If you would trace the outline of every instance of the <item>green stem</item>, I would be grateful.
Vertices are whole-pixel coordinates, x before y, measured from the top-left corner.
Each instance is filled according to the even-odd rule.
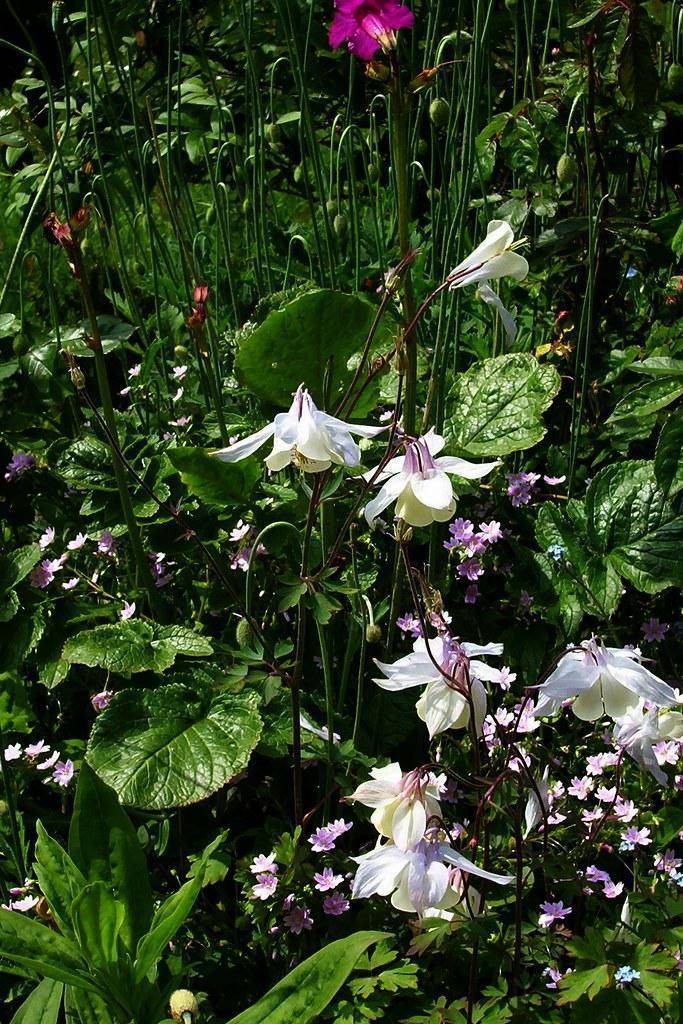
[[[329,803],[333,782],[334,744],[334,704],[331,661],[325,631],[325,626],[316,620],[318,639],[320,647],[323,671],[325,694],[327,741],[327,758],[325,784],[323,813],[324,821],[329,818]]]
[[[13,844],[13,854],[19,879],[22,885],[26,877],[26,867],[17,816],[13,785],[4,755],[5,745],[5,739],[3,730],[0,724],[0,764]]]
[[[94,354],[95,367],[104,421],[112,439],[120,450],[120,440],[118,435],[100,331],[92,295],[79,252],[74,258],[77,279],[89,324],[90,335],[89,342]],[[154,611],[158,605],[158,598],[144,550],[139,529],[128,490],[125,470],[116,454],[116,450],[112,450],[112,463],[122,511],[126,526],[137,571],[137,582],[145,587],[148,594],[150,606]]]

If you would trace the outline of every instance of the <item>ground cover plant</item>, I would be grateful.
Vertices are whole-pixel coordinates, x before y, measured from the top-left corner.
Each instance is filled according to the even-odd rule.
[[[47,6],[7,4],[0,114],[0,896],[0,997],[11,1024],[226,1024],[665,1022],[680,1021],[683,968],[683,702],[680,682],[683,458],[681,119],[683,110],[680,8],[669,1],[281,0],[58,0]]]

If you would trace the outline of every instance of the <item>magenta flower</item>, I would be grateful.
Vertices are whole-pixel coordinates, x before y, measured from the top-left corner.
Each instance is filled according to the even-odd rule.
[[[283,918],[283,922],[293,934],[298,935],[304,930],[310,930],[313,925],[313,919],[307,907],[294,904],[294,896],[290,895],[284,900],[283,907],[285,911]]]
[[[338,838],[326,827],[322,827],[317,829],[308,840],[312,847],[313,852],[327,852],[335,848],[335,838]]]
[[[335,0],[335,14],[329,33],[329,44],[334,49],[338,49],[346,40],[349,51],[363,61],[370,61],[381,47],[386,53],[396,48],[396,30],[413,27],[414,14],[407,8],[394,0]]]
[[[36,460],[34,456],[27,453],[20,452],[13,455],[10,461],[7,465],[5,475],[5,480],[9,482],[13,481],[28,471],[36,467]]]
[[[109,705],[114,695],[114,691],[106,689],[91,696],[91,704],[94,710],[99,712],[107,708]]]
[[[327,867],[321,872],[315,873],[313,877],[315,882],[315,887],[318,891],[323,892],[334,890],[343,880],[343,875],[335,875],[331,868]]]

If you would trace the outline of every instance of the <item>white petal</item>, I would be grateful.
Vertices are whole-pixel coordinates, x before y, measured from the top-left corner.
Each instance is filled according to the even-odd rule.
[[[469,658],[484,655],[493,655],[497,656],[503,654],[504,648],[503,644],[493,642],[483,645],[475,644],[467,642],[463,642],[461,646]]]
[[[503,327],[510,342],[514,342],[517,331],[517,326],[514,318],[504,305],[500,297],[489,285],[483,283],[479,285],[478,294],[481,300],[495,308],[499,314]]]
[[[453,489],[449,479],[445,473],[435,470],[429,470],[424,473],[411,474],[410,485],[417,500],[427,507],[438,510],[450,508],[453,500]]]
[[[442,471],[454,474],[464,479],[480,479],[484,477],[501,464],[500,460],[489,463],[475,464],[463,459],[456,457],[444,456],[436,459],[436,464]]]
[[[406,486],[407,478],[401,473],[386,480],[377,495],[366,506],[364,512],[368,524],[372,527],[379,515],[397,499]]]
[[[439,851],[444,861],[458,868],[465,873],[470,875],[474,875],[495,883],[503,885],[512,884],[515,880],[515,876],[511,875],[501,875],[493,873],[479,867],[446,844],[439,844]]]
[[[486,691],[482,683],[476,678],[472,678],[470,686],[471,697],[474,713],[474,724],[476,735],[481,735],[484,718],[486,717],[487,705],[487,698]]]
[[[581,692],[572,706],[572,710],[577,717],[584,721],[595,721],[604,714],[604,710],[601,687],[598,683],[593,686]]]
[[[265,426],[258,431],[246,437],[232,445],[226,448],[212,452],[215,457],[222,461],[230,463],[239,461],[249,456],[265,443],[265,441],[273,435],[275,428],[274,422]]]
[[[433,456],[437,455],[445,447],[445,440],[443,436],[437,434],[433,426],[423,437],[424,442],[425,442],[430,453]]]
[[[416,703],[416,710],[419,718],[424,721],[428,729],[430,739],[450,728],[461,728],[466,726],[469,720],[469,705],[463,695],[457,692],[442,680],[430,684]]]
[[[621,656],[608,656],[607,666],[611,675],[625,687],[638,696],[659,706],[666,707],[679,703],[676,693],[671,686],[656,676],[644,666]]]
[[[391,837],[396,845],[400,848],[406,850],[411,848],[423,838],[426,827],[426,815],[425,808],[420,800],[404,800],[400,801],[394,813],[391,828]]]
[[[359,865],[353,884],[352,894],[353,898],[366,898],[375,894],[385,896],[389,895],[396,887],[401,873],[409,862],[409,855],[404,851],[400,850],[394,845],[389,843],[361,856],[352,859]]]

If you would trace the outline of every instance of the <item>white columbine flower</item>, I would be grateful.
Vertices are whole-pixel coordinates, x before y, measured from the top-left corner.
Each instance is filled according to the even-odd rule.
[[[659,765],[653,748],[657,743],[670,739],[680,739],[683,734],[683,715],[679,712],[666,711],[662,712],[656,707],[647,708],[642,700],[636,706],[629,708],[625,714],[617,720],[613,735],[614,743],[622,747],[643,769],[650,772],[661,785],[667,785],[669,779]]]
[[[414,643],[412,652],[392,664],[375,662],[386,678],[375,678],[374,682],[383,689],[397,691],[424,685],[425,689],[416,704],[417,715],[427,725],[430,739],[450,728],[466,728],[469,724],[471,708],[467,695],[468,689],[474,711],[476,733],[480,734],[486,713],[487,699],[482,681],[496,681],[500,671],[475,658],[479,655],[502,655],[503,645],[491,643],[483,646],[465,642],[461,643],[450,637],[438,637],[428,641],[420,636]],[[441,665],[442,673],[436,666]]]
[[[452,518],[456,503],[451,482],[447,474],[454,474],[465,479],[480,479],[492,471],[500,462],[474,464],[458,457],[434,457],[445,445],[445,440],[431,429],[426,435],[408,444],[405,455],[392,458],[375,478],[376,470],[367,472],[363,478],[382,484],[380,491],[366,506],[365,515],[369,525],[373,526],[378,516],[392,503],[396,501],[396,515],[412,526],[427,526],[434,522],[443,522]]]
[[[255,433],[213,454],[223,462],[237,462],[251,455],[273,436],[273,450],[265,460],[266,466],[273,471],[281,470],[291,463],[305,472],[320,473],[335,465],[357,466],[360,461],[360,449],[351,434],[369,438],[376,435],[387,428],[347,423],[317,409],[308,391],[302,384],[295,393],[293,402],[288,412],[277,414],[274,421]]]
[[[648,701],[658,707],[667,707],[680,703],[674,690],[640,663],[640,652],[630,648],[606,648],[599,639],[591,638],[564,654],[547,680],[539,688],[540,698],[535,712],[537,717],[554,713],[566,699],[576,698],[571,708],[579,719],[592,722],[606,714],[615,719],[621,717],[641,699]]]
[[[482,301],[495,307],[499,313],[504,328],[511,342],[516,337],[516,324],[514,318],[506,308],[498,295],[486,282],[504,277],[511,277],[519,282],[527,276],[529,267],[526,259],[515,251],[514,235],[512,229],[505,221],[493,220],[488,224],[486,239],[448,275],[451,291],[475,283],[479,284],[477,294]]]
[[[397,762],[381,768],[371,770],[372,779],[360,785],[349,798],[374,809],[371,820],[380,835],[389,839],[401,850],[408,850],[423,838],[429,818],[442,816],[438,798],[446,780],[444,775],[438,777],[419,768],[404,774]]]
[[[501,220],[491,220],[488,225],[486,238],[475,249],[450,272],[447,279],[450,283],[451,291],[467,285],[508,277],[521,282],[527,275],[529,267],[526,259],[514,250],[514,233],[509,224]]]
[[[430,916],[430,911],[442,911],[454,906],[462,899],[455,869],[469,875],[475,875],[498,884],[511,884],[515,877],[495,874],[480,868],[445,843],[422,840],[411,849],[404,850],[391,843],[379,845],[373,850],[354,859],[358,866],[352,889],[353,898],[367,898],[373,895],[387,896],[393,893],[391,902],[396,909],[407,912],[416,912],[421,916]]]

